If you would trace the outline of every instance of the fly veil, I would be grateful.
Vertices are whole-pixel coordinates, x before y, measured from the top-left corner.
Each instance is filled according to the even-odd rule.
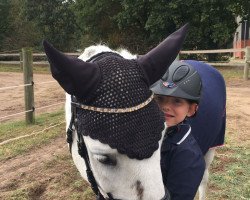
[[[166,70],[177,56],[187,33],[188,25],[186,25],[181,28],[172,34],[156,47],[146,54],[141,56],[137,59],[132,60],[124,59],[118,54],[107,52],[98,54],[87,62],[65,55],[57,50],[45,40],[44,43],[44,48],[50,63],[52,75],[66,92],[74,97],[72,103],[79,107],[76,112],[78,123],[77,131],[83,135],[88,136],[110,146],[112,148],[117,149],[119,153],[125,154],[131,158],[140,159],[149,158],[158,147],[158,142],[161,137],[161,132],[164,127],[164,118],[152,96],[149,86],[161,78]]]

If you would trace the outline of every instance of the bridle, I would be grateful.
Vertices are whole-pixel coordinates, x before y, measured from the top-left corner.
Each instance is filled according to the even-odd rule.
[[[86,171],[87,177],[92,189],[94,192],[98,197],[102,196],[98,188],[98,186],[91,169],[89,158],[85,142],[84,141],[82,134],[77,131],[77,122],[76,111],[77,107],[73,104],[71,104],[71,114],[72,114],[69,126],[67,130],[67,141],[69,145],[69,149],[71,154],[72,152],[73,134],[74,131],[76,131],[78,140],[77,138],[78,153],[84,160],[85,161]],[[71,96],[71,99],[73,103],[74,101],[74,96]]]
[[[67,141],[69,145],[70,154],[71,153],[72,153],[73,133],[75,131],[76,131],[78,140],[77,139],[78,152],[80,156],[84,159],[86,168],[86,172],[88,180],[94,193],[96,194],[98,198],[96,199],[101,200],[118,200],[120,199],[115,199],[113,198],[111,193],[107,193],[108,198],[104,198],[101,193],[98,187],[98,185],[93,174],[90,163],[87,149],[82,134],[77,131],[77,122],[76,111],[77,107],[75,103],[75,97],[73,96],[71,96],[71,101],[74,103],[71,103],[71,114],[72,114],[69,126],[67,130]]]
[[[93,191],[97,196],[97,200],[121,200],[119,199],[115,199],[113,198],[111,193],[107,193],[108,198],[104,198],[101,193],[99,189],[100,187],[97,183],[93,174],[91,167],[88,153],[84,139],[82,135],[79,131],[76,131],[78,125],[76,112],[77,108],[81,110],[84,105],[77,103],[77,101],[76,97],[72,95],[71,98],[71,118],[69,126],[67,130],[67,141],[69,145],[70,154],[71,152],[72,154],[73,133],[75,130],[77,134],[77,141],[78,151],[79,155],[83,158],[85,162],[86,170],[87,177]],[[120,55],[112,52],[105,52],[98,54],[90,58],[87,62],[93,62],[97,60],[105,54],[113,54],[117,55],[121,57]],[[160,200],[170,200],[170,196],[167,190],[165,190],[165,196]],[[150,101],[145,103],[149,103],[151,100]]]
[[[108,198],[104,198],[101,193],[98,187],[98,185],[93,174],[90,163],[87,149],[82,134],[77,131],[77,122],[76,111],[77,107],[75,103],[75,97],[73,96],[71,96],[71,101],[74,103],[71,103],[71,118],[69,126],[67,130],[67,141],[69,145],[70,154],[71,153],[72,153],[73,133],[75,131],[76,131],[78,140],[77,141],[78,151],[79,155],[83,158],[85,162],[86,170],[87,177],[93,191],[97,196],[98,198],[96,199],[101,200],[118,200],[120,199],[115,199],[113,198],[111,193],[107,193]],[[169,200],[171,199],[167,189],[165,189],[165,196],[160,200]]]

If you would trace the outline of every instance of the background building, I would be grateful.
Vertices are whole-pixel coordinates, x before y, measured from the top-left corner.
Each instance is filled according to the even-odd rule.
[[[240,48],[245,48],[246,46],[250,46],[250,36],[249,31],[250,33],[249,21],[245,20],[243,20],[239,17],[238,16],[236,20],[238,24],[238,28],[236,30],[233,43],[233,46],[235,49]],[[235,58],[243,59],[244,57],[244,52],[235,52],[234,55]]]

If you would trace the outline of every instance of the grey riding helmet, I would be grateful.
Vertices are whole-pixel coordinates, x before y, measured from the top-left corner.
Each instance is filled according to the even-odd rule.
[[[201,79],[197,71],[190,65],[184,62],[180,61],[174,61],[162,78],[151,86],[150,88],[156,95],[160,95],[178,97],[194,101],[198,103],[199,103],[200,98],[201,94],[201,89],[202,85],[201,83]]]

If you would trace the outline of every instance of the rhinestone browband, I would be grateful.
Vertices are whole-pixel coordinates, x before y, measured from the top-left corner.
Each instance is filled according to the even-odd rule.
[[[80,108],[87,110],[98,112],[107,113],[123,113],[132,112],[140,109],[144,107],[151,102],[154,96],[153,92],[150,97],[147,100],[140,104],[139,105],[128,108],[100,108],[86,105],[73,102],[70,102]]]

